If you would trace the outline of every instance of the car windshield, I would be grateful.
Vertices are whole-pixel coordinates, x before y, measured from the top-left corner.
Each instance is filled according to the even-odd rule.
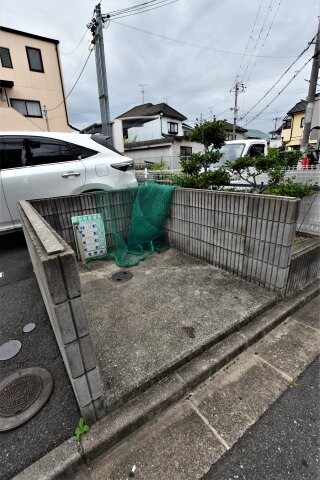
[[[241,143],[237,144],[227,144],[223,145],[220,151],[222,154],[222,156],[218,162],[214,164],[214,167],[220,167],[224,166],[227,161],[233,161],[241,156],[245,146],[245,144]]]

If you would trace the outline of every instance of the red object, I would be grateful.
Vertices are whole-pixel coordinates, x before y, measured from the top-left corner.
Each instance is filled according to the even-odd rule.
[[[310,160],[308,156],[304,156],[306,157],[303,157],[302,164],[302,168],[304,169],[308,169],[308,168],[310,164]]]

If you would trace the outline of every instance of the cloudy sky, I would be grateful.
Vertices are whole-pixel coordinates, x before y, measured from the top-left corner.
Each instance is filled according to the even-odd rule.
[[[239,117],[244,116],[265,94],[306,47],[316,33],[320,4],[319,0],[173,0],[168,6],[111,21],[104,31],[104,37],[111,115],[112,119],[142,102],[141,84],[145,91],[145,102],[159,103],[164,101],[187,117],[191,126],[199,117],[210,119],[214,113],[218,119],[232,120],[233,113],[230,109],[234,102],[234,95],[231,91],[237,75],[247,89],[239,95]],[[0,22],[4,26],[60,40],[60,50],[66,94],[73,86],[89,53],[91,34],[85,25],[91,20],[96,0],[0,0]],[[239,124],[244,125],[251,120],[246,128],[256,128],[268,132],[274,128],[274,117],[281,117],[301,99],[306,98],[311,68],[310,61],[282,93],[282,89],[315,52],[312,44],[270,93]],[[68,99],[68,104],[71,123],[79,129],[100,120],[94,54],[92,54],[78,83]],[[135,5],[148,0],[102,0],[101,6],[103,14]],[[269,102],[273,103],[255,119],[253,119]]]

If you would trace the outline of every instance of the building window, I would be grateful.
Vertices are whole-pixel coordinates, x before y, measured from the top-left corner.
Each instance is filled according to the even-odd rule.
[[[282,129],[289,129],[291,128],[292,120],[291,118],[285,118],[283,121]]]
[[[26,47],[27,56],[28,58],[29,68],[31,71],[44,72],[42,60],[41,53],[40,49],[30,47]]]
[[[27,117],[42,117],[41,107],[40,106],[40,102],[36,101],[20,100],[14,99],[10,99],[11,106],[16,110],[23,115]]]
[[[9,49],[4,47],[0,47],[0,55],[2,67],[9,68],[13,68],[11,58]]]
[[[183,157],[189,157],[192,153],[192,147],[181,146],[180,149],[180,156]]]
[[[178,134],[178,123],[174,122],[168,122],[168,133],[171,134]]]
[[[300,123],[300,128],[303,128],[304,126],[305,117],[302,117]]]

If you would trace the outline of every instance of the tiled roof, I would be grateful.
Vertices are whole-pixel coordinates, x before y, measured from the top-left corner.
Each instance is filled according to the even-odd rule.
[[[289,114],[304,112],[306,110],[307,102],[306,100],[300,100],[292,109],[287,112]]]
[[[172,118],[177,119],[182,121],[188,119],[186,117],[165,103],[161,103],[155,105],[151,103],[147,103],[145,104],[139,105],[133,108],[117,117],[118,119],[130,117],[149,116],[153,116],[162,113],[166,116]]]
[[[269,135],[268,135],[263,132],[259,130],[253,129],[248,129],[246,133],[246,137],[248,138],[257,139],[266,139],[266,140],[270,139]]]
[[[226,126],[226,130],[229,131],[233,130],[233,124],[229,122],[225,121],[224,122]],[[248,131],[244,128],[237,125],[236,126],[236,131],[241,132],[245,132]]]

